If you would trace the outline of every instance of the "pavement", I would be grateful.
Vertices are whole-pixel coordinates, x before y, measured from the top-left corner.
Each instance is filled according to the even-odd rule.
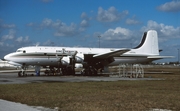
[[[100,76],[29,76],[31,75],[24,77],[19,77],[18,78],[17,73],[11,72],[7,73],[0,73],[0,84],[20,84],[31,83],[35,83],[52,82],[82,82],[99,81],[113,81],[130,80],[163,80],[159,78],[127,78],[115,76],[110,77]]]
[[[60,109],[57,107],[53,109],[47,108],[40,106],[27,106],[29,105],[13,102],[12,102],[0,99],[0,111],[57,111]],[[153,109],[153,108],[149,110],[145,110],[148,111],[171,111],[173,110],[163,109]]]
[[[58,107],[57,109],[53,109],[47,108],[40,106],[27,106],[29,105],[14,102],[12,102],[0,99],[0,111],[58,111]]]

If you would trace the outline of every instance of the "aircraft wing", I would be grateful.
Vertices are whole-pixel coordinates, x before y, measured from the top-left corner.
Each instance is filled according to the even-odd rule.
[[[95,58],[101,58],[102,59],[110,57],[114,57],[119,56],[127,52],[128,51],[130,51],[130,49],[124,49],[126,48],[122,49],[121,49],[109,52],[99,54],[92,56]]]

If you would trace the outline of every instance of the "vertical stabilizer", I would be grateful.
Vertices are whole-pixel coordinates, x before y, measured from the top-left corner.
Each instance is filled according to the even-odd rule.
[[[159,55],[158,39],[158,36],[156,31],[154,30],[150,30],[147,32],[145,32],[139,45],[138,46],[134,48],[136,53],[142,54],[155,55]]]

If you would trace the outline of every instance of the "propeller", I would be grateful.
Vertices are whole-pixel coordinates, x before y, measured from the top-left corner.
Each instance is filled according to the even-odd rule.
[[[60,67],[61,61],[63,57],[63,55],[59,57],[57,53],[56,52],[56,57],[58,60],[58,70],[60,73]]]

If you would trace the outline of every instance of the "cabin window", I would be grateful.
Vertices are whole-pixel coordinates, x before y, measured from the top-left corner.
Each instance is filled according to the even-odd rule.
[[[44,55],[47,55],[47,53],[44,53]]]
[[[25,49],[23,52],[24,53],[26,53]]]

